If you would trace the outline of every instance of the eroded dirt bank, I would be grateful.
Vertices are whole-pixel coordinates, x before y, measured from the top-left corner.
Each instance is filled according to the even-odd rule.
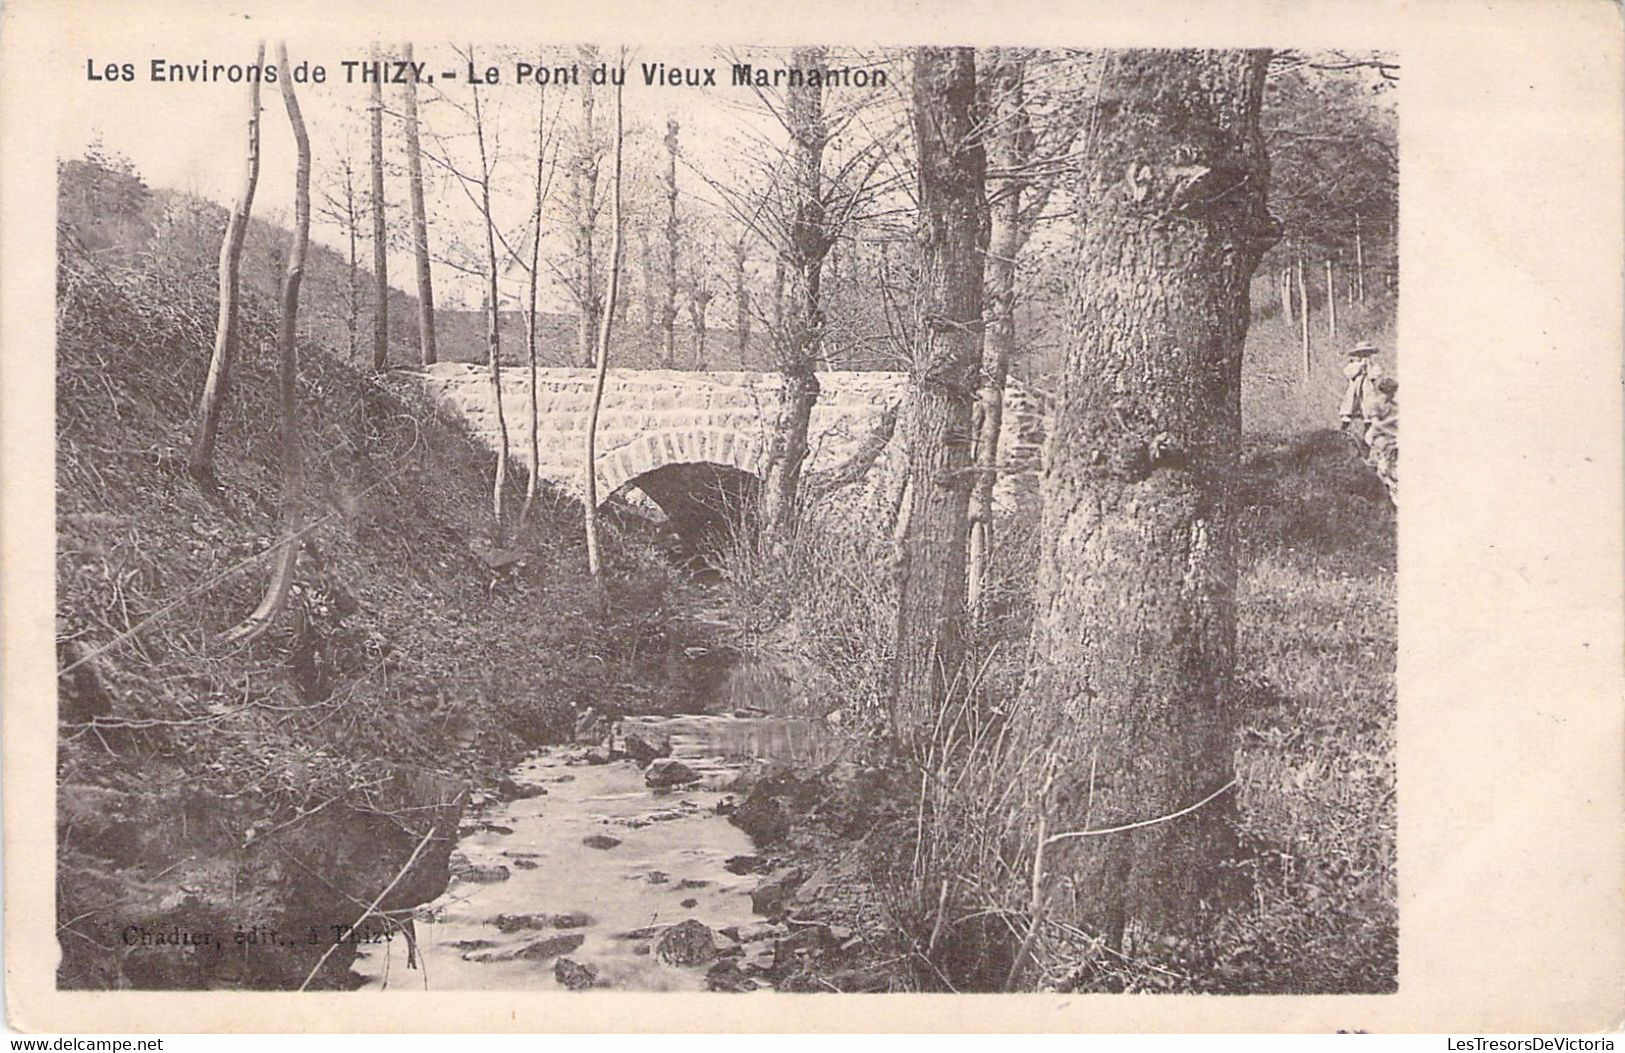
[[[372,903],[396,919],[444,891],[459,818],[471,790],[495,787],[527,750],[569,737],[578,708],[655,712],[689,696],[705,667],[671,631],[685,578],[659,550],[659,539],[628,522],[608,525],[609,604],[602,608],[586,574],[578,505],[544,492],[525,524],[510,523],[501,547],[493,544],[487,452],[427,407],[347,367],[320,347],[305,347],[300,392],[308,471],[305,550],[290,605],[275,630],[248,647],[224,646],[220,636],[256,605],[277,534],[278,453],[270,304],[250,292],[242,310],[243,340],[217,456],[218,487],[202,486],[187,474],[185,452],[214,320],[209,241],[165,258],[78,251],[69,239],[60,268],[57,412],[59,717],[57,912],[61,985],[79,989],[346,986],[355,943],[334,939]],[[522,476],[508,496],[510,515],[522,502]]]

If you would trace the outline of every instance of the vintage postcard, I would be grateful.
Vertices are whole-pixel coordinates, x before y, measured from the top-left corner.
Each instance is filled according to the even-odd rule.
[[[6,984],[9,1020],[20,1030],[1137,1030],[1610,1031],[1625,1019],[1621,513],[1621,45],[1618,7],[1596,4],[914,5],[884,1],[768,9],[740,4],[107,4],[20,0],[0,31],[3,471]]]

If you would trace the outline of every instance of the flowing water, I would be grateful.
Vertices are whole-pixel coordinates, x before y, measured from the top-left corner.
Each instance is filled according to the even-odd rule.
[[[558,987],[554,964],[562,956],[597,970],[597,986],[635,990],[700,990],[706,985],[705,968],[670,965],[652,951],[660,928],[693,918],[716,930],[763,921],[752,910],[750,893],[762,878],[729,871],[728,859],[757,854],[750,840],[717,811],[742,770],[765,761],[804,770],[836,760],[844,744],[823,721],[758,712],[784,700],[782,675],[743,665],[717,686],[716,703],[725,713],[628,718],[621,731],[642,729],[671,737],[673,756],[700,775],[699,781],[669,790],[646,786],[643,770],[626,759],[591,765],[580,746],[549,747],[534,754],[510,774],[521,786],[542,788],[544,795],[491,804],[474,813],[457,848],[473,878],[509,875],[497,881],[456,877],[442,898],[420,910],[415,925],[419,969],[407,970],[404,940],[365,946],[354,967],[370,989],[513,989]]]

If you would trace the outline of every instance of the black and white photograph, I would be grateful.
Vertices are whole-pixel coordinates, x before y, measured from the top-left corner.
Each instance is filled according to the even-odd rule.
[[[89,64],[86,77],[208,81],[221,126],[187,150],[144,114],[112,106],[81,113],[84,148],[58,164],[58,978],[69,988],[777,990],[781,991],[1384,992],[1396,986],[1394,715],[1399,56],[1347,51],[814,46],[674,51],[612,44],[520,47],[417,40],[300,54],[273,40],[218,59]]]
[[[1164,1005],[1248,1006],[1429,1005],[1436,978],[1470,959],[1428,949],[1447,925],[1488,939],[1500,921],[1440,920],[1478,878],[1546,865],[1505,853],[1500,810],[1452,804],[1446,727],[1463,727],[1460,778],[1525,821],[1582,822],[1616,797],[1606,777],[1571,811],[1537,781],[1596,769],[1591,751],[1557,751],[1587,689],[1502,674],[1499,696],[1464,663],[1615,660],[1612,637],[1582,630],[1543,651],[1448,641],[1482,616],[1541,633],[1552,607],[1509,599],[1565,565],[1513,553],[1521,528],[1489,519],[1513,483],[1465,501],[1440,460],[1542,476],[1609,471],[1619,450],[1538,451],[1562,432],[1508,426],[1591,358],[1534,345],[1465,442],[1436,413],[1441,375],[1472,399],[1508,348],[1436,338],[1462,311],[1439,296],[1443,257],[1414,251],[1498,173],[1454,169],[1402,131],[1441,115],[1439,60],[1393,33],[1314,33],[1096,35],[1058,15],[1044,34],[883,30],[767,35],[714,22],[668,41],[627,19],[458,18],[322,25],[189,12],[131,35],[65,29],[50,45],[50,154],[27,156],[54,200],[54,242],[32,242],[55,331],[7,324],[5,362],[51,363],[35,478],[54,548],[6,542],[6,563],[47,586],[10,595],[54,644],[24,746],[8,687],[8,790],[38,829],[39,925],[25,952],[54,998],[144,992],[359,1007],[344,1027],[389,1030],[456,995],[568,1014],[616,995],[685,994],[694,1020],[758,1000],[827,1021],[928,995],[1003,995],[949,1007],[1126,994],[1146,1020]],[[1480,315],[1530,302],[1462,275]],[[15,781],[50,756],[49,794],[16,798]],[[1485,742],[1527,750],[1528,767],[1472,759]],[[1518,918],[1562,909],[1534,896],[1501,901]],[[1378,1018],[1351,1012],[1315,1025],[1364,1031]],[[1567,216],[1555,195],[1509,217]],[[1583,875],[1570,905],[1605,916]],[[1459,567],[1516,559],[1480,581]]]

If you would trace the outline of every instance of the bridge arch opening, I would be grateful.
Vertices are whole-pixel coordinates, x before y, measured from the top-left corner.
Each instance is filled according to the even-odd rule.
[[[662,465],[627,480],[614,494],[623,497],[635,487],[659,508],[683,558],[701,564],[711,563],[738,534],[753,527],[755,505],[761,484],[757,476],[732,465],[709,462],[681,462]]]

